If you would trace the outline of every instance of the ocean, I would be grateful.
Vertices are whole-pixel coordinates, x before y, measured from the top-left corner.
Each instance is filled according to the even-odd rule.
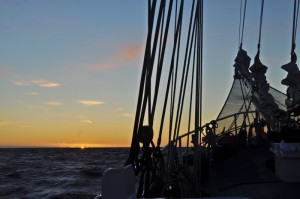
[[[83,149],[73,148],[0,148],[0,198],[39,198],[62,199],[76,199],[74,198],[86,199],[93,198],[101,193],[101,183],[103,172],[110,167],[118,167],[123,166],[128,156],[129,148],[87,148]]]

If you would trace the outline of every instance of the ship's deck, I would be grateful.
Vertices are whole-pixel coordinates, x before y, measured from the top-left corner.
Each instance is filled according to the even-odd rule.
[[[272,199],[295,198],[300,198],[300,178],[298,182],[285,182],[279,179],[272,170],[268,166],[273,155],[267,147],[260,147],[256,148],[248,148],[240,149],[238,153],[229,158],[222,163],[213,165],[211,169],[210,177],[208,181],[202,184],[204,192],[208,194],[208,196],[223,197],[245,197],[257,199]]]

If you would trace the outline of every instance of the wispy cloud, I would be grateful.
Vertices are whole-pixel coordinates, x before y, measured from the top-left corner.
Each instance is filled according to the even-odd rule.
[[[51,106],[62,106],[63,104],[64,103],[54,101],[50,101],[48,102],[44,102],[44,104]]]
[[[119,51],[116,52],[110,57],[105,61],[101,63],[95,64],[84,64],[84,67],[93,70],[100,71],[104,71],[117,68],[122,67],[127,64],[131,63],[135,61],[140,57],[142,52],[142,48],[140,46],[133,44],[127,44],[121,47],[120,47]]]
[[[57,83],[52,83],[51,82],[42,84],[38,85],[41,87],[47,87],[45,88],[53,87],[57,87],[62,85]]]
[[[135,115],[131,113],[124,113],[123,116],[126,117],[133,117]]]
[[[123,46],[121,50],[119,56],[118,54],[117,58],[122,61],[126,60],[124,61],[129,61],[134,60],[139,57],[140,53],[142,52],[140,47],[138,45],[128,44],[124,46]]]
[[[19,81],[12,81],[15,85],[20,86],[30,86],[31,84],[29,82]]]
[[[61,86],[61,84],[59,83],[52,82],[47,80],[39,79],[34,79],[30,81],[12,81],[15,85],[20,86],[26,86],[37,85],[37,86],[46,88],[57,87]]]
[[[92,121],[87,119],[85,120],[81,120],[82,123],[92,124]]]
[[[104,68],[107,69],[116,68],[122,66],[122,65],[130,63],[136,60],[141,55],[142,49],[140,46],[132,44],[126,44],[120,48],[119,52],[116,53],[106,65],[110,67]]]
[[[52,82],[45,80],[37,79],[39,80],[32,80],[32,83],[38,85],[38,86],[48,88],[53,87],[57,87],[61,86],[61,84]]]
[[[104,104],[106,102],[101,101],[91,100],[81,100],[77,101],[77,102],[87,106],[91,106]]]
[[[77,117],[81,119],[80,122],[88,124],[92,124],[92,121],[87,118],[87,117],[80,115]]]

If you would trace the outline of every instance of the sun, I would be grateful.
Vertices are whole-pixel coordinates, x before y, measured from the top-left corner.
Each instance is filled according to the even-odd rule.
[[[83,150],[86,148],[83,146],[81,146],[80,149]]]

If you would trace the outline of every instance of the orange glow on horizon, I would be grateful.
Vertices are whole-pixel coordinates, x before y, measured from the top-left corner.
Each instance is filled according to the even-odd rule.
[[[94,148],[117,148],[130,147],[130,143],[100,143],[98,144],[85,142],[83,143],[74,143],[70,142],[66,143],[52,143],[46,142],[48,143],[42,142],[1,142],[0,140],[0,148],[24,148],[22,147],[29,148],[75,148],[81,149]]]

